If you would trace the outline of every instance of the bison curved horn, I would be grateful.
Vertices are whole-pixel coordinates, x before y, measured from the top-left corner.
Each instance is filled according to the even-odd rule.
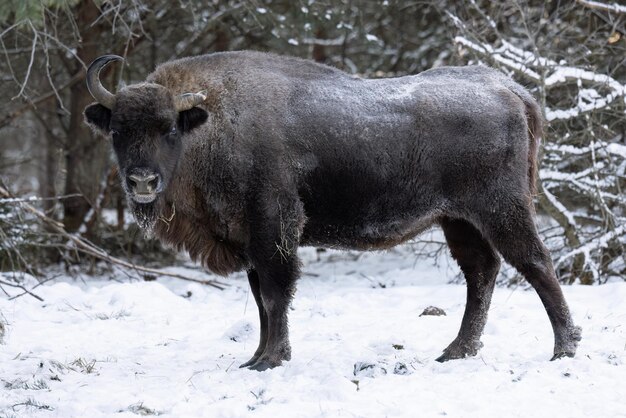
[[[198,105],[206,100],[206,90],[198,93],[186,93],[175,97],[174,102],[175,108],[177,112],[179,112],[191,109],[193,107]]]
[[[122,57],[115,55],[104,55],[93,61],[89,66],[87,72],[87,86],[90,93],[96,101],[108,109],[112,109],[115,104],[115,95],[110,92],[104,87],[100,81],[99,76],[100,71],[108,64],[113,61],[125,61]]]

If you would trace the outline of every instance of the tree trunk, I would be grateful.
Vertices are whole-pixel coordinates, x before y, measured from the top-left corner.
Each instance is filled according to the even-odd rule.
[[[327,63],[328,59],[324,45],[318,44],[314,44],[312,50],[312,59],[317,62],[323,63]],[[326,34],[324,29],[320,28],[315,33],[315,39],[326,39]]]
[[[69,198],[64,200],[64,223],[66,231],[75,232],[80,228],[84,221],[86,214],[95,203],[101,190],[103,177],[106,173],[109,163],[109,153],[106,141],[101,138],[97,138],[85,124],[83,120],[83,109],[93,101],[84,83],[78,83],[71,88],[70,109],[71,115],[65,155],[66,172],[65,187],[65,194],[81,193],[82,197]],[[93,61],[100,53],[99,49],[102,31],[102,25],[91,25],[98,18],[100,11],[92,0],[84,0],[77,5],[76,15],[82,38],[80,45],[77,50],[78,57],[87,64]],[[81,66],[75,71],[85,71]]]
[[[51,198],[57,195],[55,182],[57,169],[57,146],[58,142],[51,131],[49,127],[44,126],[45,119],[55,112],[55,104],[53,100],[47,100],[40,105],[40,109],[43,110],[38,126],[39,133],[37,141],[37,159],[42,163],[38,165],[39,191],[39,195],[44,198]],[[56,201],[52,200],[43,200],[42,205],[45,213],[52,218],[56,218],[53,212]]]

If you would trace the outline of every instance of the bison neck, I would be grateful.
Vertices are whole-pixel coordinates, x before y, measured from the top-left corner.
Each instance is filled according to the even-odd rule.
[[[228,238],[228,230],[225,231],[218,218],[207,211],[198,210],[190,211],[182,205],[177,206],[175,202],[165,201],[153,229],[154,235],[165,245],[178,251],[186,251],[194,262],[198,262],[215,274],[225,275],[247,268],[247,262],[243,252],[242,245]]]

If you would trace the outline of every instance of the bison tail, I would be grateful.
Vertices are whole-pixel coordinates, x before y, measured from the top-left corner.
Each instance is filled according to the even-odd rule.
[[[543,133],[543,117],[539,106],[534,99],[530,102],[525,102],[528,128],[529,141],[528,164],[528,171],[529,187],[531,195],[536,195],[537,191],[538,173],[538,149]]]
[[[530,93],[523,87],[511,80],[507,78],[507,87],[523,101],[526,111],[526,122],[527,120],[529,146],[528,153],[528,173],[529,189],[532,202],[532,196],[536,195],[537,191],[538,171],[538,149],[543,133],[543,118],[540,106]]]

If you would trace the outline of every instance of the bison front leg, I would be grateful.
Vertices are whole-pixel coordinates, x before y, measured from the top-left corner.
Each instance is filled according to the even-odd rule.
[[[288,311],[295,289],[295,284],[299,274],[299,263],[297,251],[303,216],[301,205],[298,200],[284,197],[266,197],[256,201],[255,207],[249,209],[249,218],[251,222],[251,231],[248,255],[256,274],[249,275],[250,283],[258,305],[261,321],[261,341],[253,358],[246,364],[250,369],[260,371],[276,367],[291,359],[291,350],[288,331]]]
[[[292,268],[288,267],[286,269],[276,270],[260,280],[261,295],[267,314],[267,336],[265,346],[261,354],[257,357],[255,362],[248,367],[253,370],[262,371],[282,365],[282,361],[289,361],[291,358],[291,350],[288,332],[288,320],[287,315],[289,306],[295,286],[295,272],[287,273]],[[277,276],[281,278],[276,280]]]
[[[259,312],[260,334],[259,345],[251,359],[241,365],[240,368],[247,367],[254,365],[264,351],[266,346],[267,340],[268,318],[262,299],[260,291],[259,275],[256,270],[253,269],[248,271],[248,279],[251,291],[255,300]]]
[[[257,351],[248,365],[250,369],[260,371],[280,366],[283,361],[291,360],[291,350],[288,331],[288,320],[287,316],[289,307],[295,288],[295,284],[298,273],[298,262],[295,254],[288,257],[280,256],[269,256],[266,260],[255,262],[255,268],[258,274],[260,301],[263,306],[259,307],[260,312],[264,309],[266,317],[265,333],[263,323],[261,321],[261,340]]]

